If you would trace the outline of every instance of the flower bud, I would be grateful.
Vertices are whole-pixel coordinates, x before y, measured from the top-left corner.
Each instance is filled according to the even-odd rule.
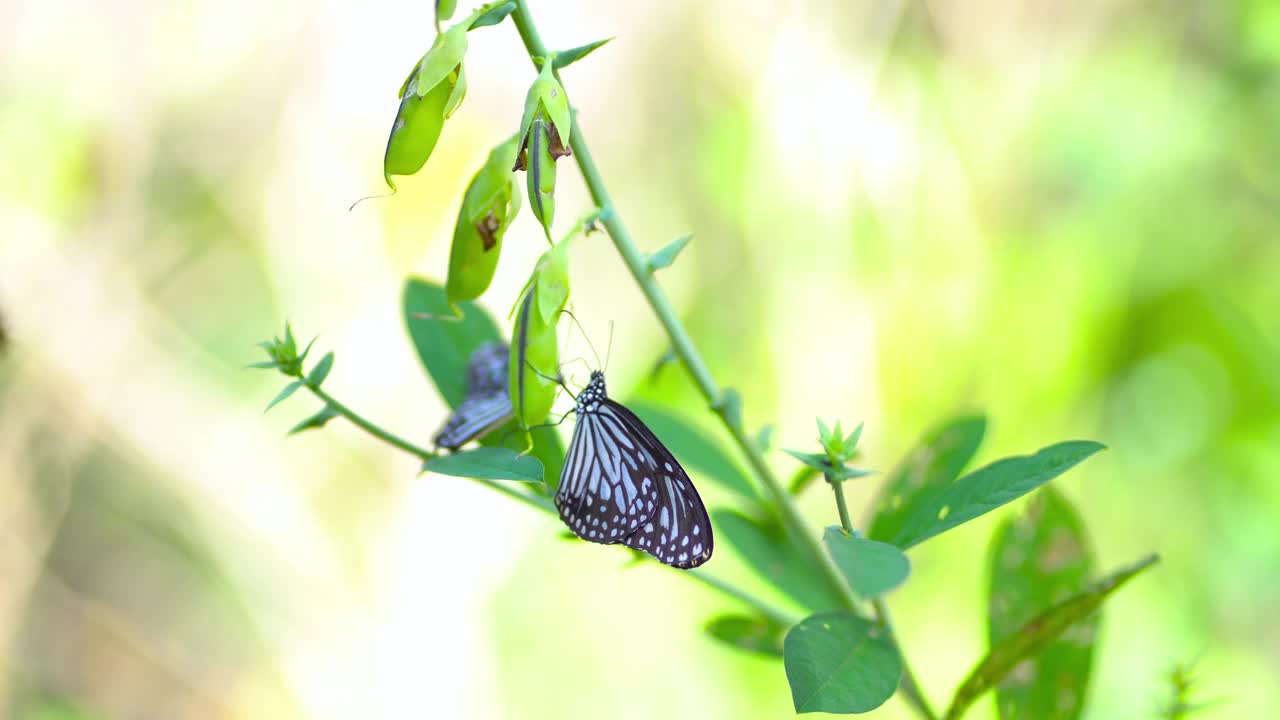
[[[384,177],[389,187],[396,189],[391,175],[413,175],[424,165],[438,141],[444,122],[457,108],[465,95],[466,83],[463,60],[467,46],[467,25],[463,23],[437,35],[432,48],[425,54],[407,78],[400,91],[401,102],[388,141],[384,159]]]
[[[446,288],[447,299],[452,307],[458,302],[478,298],[491,283],[500,254],[504,234],[518,213],[521,200],[515,185],[514,172],[510,169],[516,155],[518,137],[514,136],[491,151],[485,164],[471,180],[466,190],[454,229]]]

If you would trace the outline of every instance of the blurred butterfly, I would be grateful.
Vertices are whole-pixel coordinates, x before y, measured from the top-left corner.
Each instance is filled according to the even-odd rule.
[[[454,451],[471,440],[482,436],[511,420],[513,413],[509,390],[508,375],[510,352],[507,345],[501,342],[491,342],[479,346],[469,357],[466,374],[466,395],[435,436],[434,442],[437,447]]]
[[[712,528],[705,508],[689,476],[667,448],[635,414],[607,396],[604,374],[593,370],[588,386],[576,397],[576,424],[560,478],[555,504],[563,521],[578,537],[594,543],[620,544],[652,555],[664,564],[686,569],[699,566],[711,557],[713,546]]]

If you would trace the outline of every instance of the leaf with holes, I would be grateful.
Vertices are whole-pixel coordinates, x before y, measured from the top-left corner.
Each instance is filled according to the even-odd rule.
[[[743,558],[756,573],[810,611],[832,610],[842,606],[842,600],[805,554],[800,551],[778,526],[762,524],[742,514],[730,510],[718,509],[711,512],[714,527]]]
[[[852,590],[861,598],[872,599],[890,591],[905,581],[910,572],[910,563],[905,553],[895,546],[856,536],[848,536],[839,526],[828,526],[824,533],[823,540],[833,560],[848,582]]]
[[[698,427],[663,408],[650,403],[638,402],[628,404],[628,408],[633,411],[685,466],[710,479],[748,500],[755,501],[759,499],[745,473],[737,462],[732,459],[723,448]]]
[[[871,621],[849,613],[838,612],[816,614],[805,619],[788,632],[784,646],[784,664],[796,712],[866,713],[879,707],[895,693],[902,671],[901,661],[892,643],[881,628]]]
[[[522,455],[504,447],[482,447],[457,453],[432,458],[423,463],[423,471],[458,477],[497,480],[512,480],[537,483],[543,480],[543,466],[537,459],[529,455]]]
[[[724,615],[714,619],[707,624],[706,630],[711,636],[728,645],[751,652],[769,656],[779,657],[783,656],[783,644],[786,628],[766,618],[737,615]]]
[[[912,450],[893,472],[873,505],[877,510],[867,534],[869,538],[883,542],[892,542],[901,530],[909,515],[919,507],[929,504],[956,479],[972,459],[982,441],[986,426],[986,418],[979,416],[955,418],[931,432]]]
[[[929,502],[914,509],[892,542],[903,549],[908,548],[1019,498],[1065,472],[1105,447],[1093,441],[1070,441],[1049,446],[1032,455],[1005,458],[958,479]]]
[[[1006,520],[996,534],[989,557],[989,646],[995,648],[1038,614],[1082,590],[1095,565],[1081,521],[1068,501],[1049,486],[1038,492],[1021,515]],[[1097,613],[1076,623],[1067,633],[1045,645],[1039,653],[1022,661],[997,685],[997,706],[1001,720],[1074,720],[1080,716],[1088,684],[1098,621]]]
[[[946,718],[953,720],[960,717],[969,706],[986,691],[997,685],[1013,672],[1017,672],[1023,661],[1036,655],[1078,623],[1087,618],[1114,592],[1135,576],[1157,562],[1158,556],[1151,555],[1133,566],[1117,572],[1086,590],[1050,608],[1029,621],[990,650],[988,654],[973,670],[957,690]]]

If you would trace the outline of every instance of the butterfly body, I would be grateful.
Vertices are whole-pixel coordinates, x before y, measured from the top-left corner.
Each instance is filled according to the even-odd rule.
[[[647,553],[666,564],[685,569],[699,566],[711,557],[713,545],[712,529],[704,506],[690,478],[670,452],[636,415],[619,403],[608,398],[603,373],[595,371],[587,387],[576,398],[577,421],[554,501],[563,521],[580,539],[603,544],[619,543]]]

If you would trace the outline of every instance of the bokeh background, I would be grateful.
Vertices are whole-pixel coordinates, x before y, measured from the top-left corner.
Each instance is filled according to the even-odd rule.
[[[299,395],[264,417],[280,378],[242,369],[286,319],[338,359],[326,388],[370,417],[425,444],[446,412],[406,342],[398,296],[408,273],[442,279],[460,189],[494,143],[513,132],[532,71],[509,24],[471,34],[469,95],[424,171],[401,182],[399,195],[347,206],[383,189],[380,163],[401,80],[431,41],[431,2],[80,2],[20,0],[0,5],[0,717],[17,718],[787,718],[792,708],[780,664],[722,647],[701,633],[704,620],[735,605],[655,565],[623,570],[623,555],[560,539],[557,524],[481,486],[417,473],[417,462],[341,424],[286,440],[283,433],[317,404]],[[1196,660],[1203,697],[1227,699],[1204,717],[1280,717],[1280,90],[1280,5],[1271,0],[721,1],[650,3],[533,0],[533,11],[551,47],[618,37],[564,77],[619,208],[646,249],[692,230],[694,243],[662,279],[719,379],[742,390],[750,424],[776,423],[779,446],[811,443],[814,416],[866,423],[864,464],[886,470],[930,425],[961,412],[986,411],[993,421],[980,462],[1071,438],[1100,439],[1112,448],[1056,482],[1081,510],[1104,569],[1159,550],[1165,561],[1106,606],[1087,718],[1152,718],[1172,665]],[[913,551],[914,577],[890,598],[908,651],[934,704],[942,705],[984,648],[985,550],[999,516],[979,519]],[[603,350],[613,323],[609,373],[614,395],[657,399],[705,421],[681,368],[648,374],[667,346],[607,239],[597,234],[573,251],[574,306],[590,341]],[[514,226],[487,306],[503,318],[545,242],[527,211]],[[558,201],[563,226],[588,205],[574,172],[562,163]],[[766,591],[724,545],[711,567],[746,586]],[[834,517],[819,487],[803,498],[816,530]],[[578,332],[564,353],[596,362]],[[852,497],[863,508],[878,480],[867,479]],[[896,698],[874,716],[910,717]]]

